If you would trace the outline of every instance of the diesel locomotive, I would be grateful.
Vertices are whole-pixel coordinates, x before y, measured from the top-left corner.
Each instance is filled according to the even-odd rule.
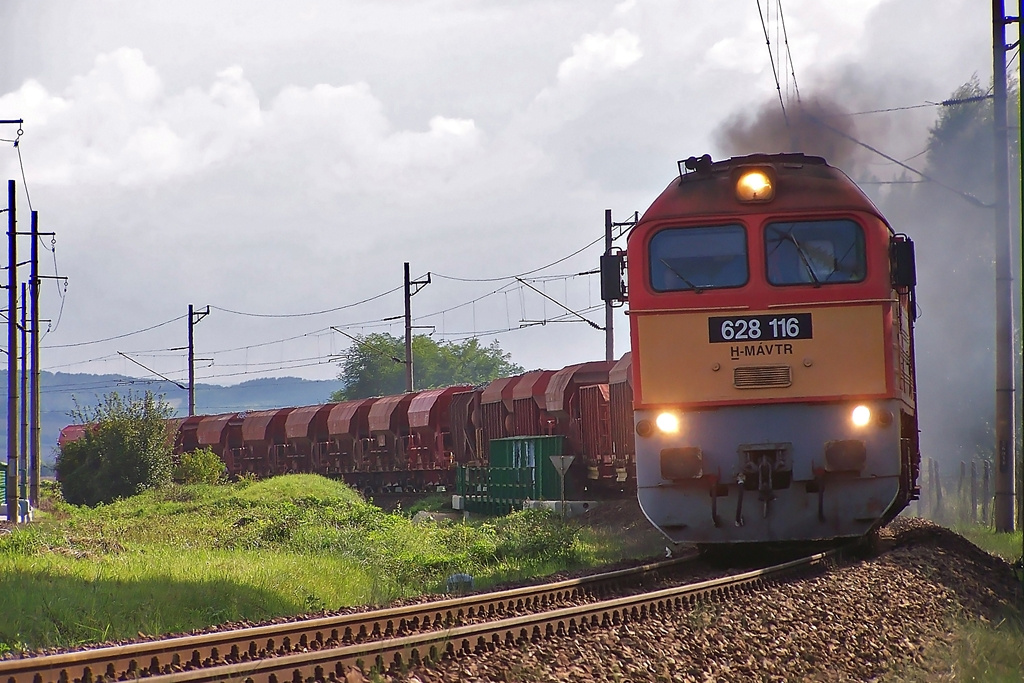
[[[312,472],[337,477],[365,491],[454,490],[459,468],[491,468],[489,448],[495,439],[557,435],[560,454],[575,456],[566,474],[568,495],[593,498],[635,489],[644,514],[672,541],[707,545],[819,540],[864,536],[899,513],[918,493],[919,451],[913,340],[916,278],[912,240],[896,231],[855,183],[820,157],[792,154],[746,156],[715,162],[706,156],[679,162],[679,173],[630,231],[625,250],[604,255],[601,262],[602,298],[627,304],[632,350],[617,362],[597,361],[496,379],[482,386],[459,386],[314,406],[172,419],[168,430],[178,453],[208,446],[221,457],[230,476]],[[72,424],[61,434],[61,443],[82,437],[87,427]]]
[[[794,153],[738,157],[714,163],[708,155],[679,162],[679,173],[631,230],[625,250],[602,257],[602,297],[629,305],[636,481],[639,504],[650,521],[672,541],[711,544],[800,541],[862,536],[890,520],[918,495],[919,449],[913,338],[916,276],[912,240],[896,231],[851,179],[819,157]]]

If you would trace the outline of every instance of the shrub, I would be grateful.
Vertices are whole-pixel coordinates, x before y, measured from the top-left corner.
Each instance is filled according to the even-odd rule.
[[[226,473],[226,467],[218,455],[208,448],[205,448],[182,454],[174,470],[173,477],[176,482],[183,484],[215,484],[221,481]]]
[[[141,397],[129,392],[124,398],[113,392],[103,397],[95,408],[82,408],[77,403],[69,415],[81,424],[91,425],[79,439],[62,446],[56,462],[57,478],[66,501],[73,504],[95,505],[134,495],[148,488],[155,488],[169,483],[171,478],[173,443],[167,422],[174,410],[161,398],[148,391]]]

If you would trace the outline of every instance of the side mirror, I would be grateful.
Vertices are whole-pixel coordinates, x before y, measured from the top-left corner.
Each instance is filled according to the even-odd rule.
[[[891,278],[892,286],[897,289],[913,288],[917,285],[915,255],[913,241],[905,235],[896,235],[891,239],[890,246]]]
[[[625,253],[620,250],[609,254],[602,255],[600,261],[601,289],[602,300],[607,302],[626,301],[626,287],[622,277],[625,270]]]

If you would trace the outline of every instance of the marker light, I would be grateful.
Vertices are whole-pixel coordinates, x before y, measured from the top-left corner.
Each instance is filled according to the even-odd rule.
[[[742,202],[767,202],[774,198],[774,188],[771,177],[766,171],[759,169],[753,169],[744,172],[740,175],[736,183],[736,198]]]
[[[664,433],[671,434],[678,433],[680,426],[680,421],[678,416],[673,413],[665,412],[658,415],[656,419],[656,424],[660,431]]]
[[[862,405],[855,407],[852,413],[852,421],[855,427],[863,427],[867,425],[871,418],[871,411],[867,406]]]

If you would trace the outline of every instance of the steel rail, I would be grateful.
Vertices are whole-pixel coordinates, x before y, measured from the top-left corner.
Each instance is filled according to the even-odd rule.
[[[167,668],[197,667],[229,657],[250,660],[249,666],[262,657],[281,659],[276,653],[280,650],[337,648],[339,644],[389,638],[412,632],[443,628],[468,619],[507,614],[533,608],[538,609],[584,595],[587,590],[631,576],[639,576],[670,568],[694,559],[698,553],[692,552],[677,558],[578,578],[493,592],[474,594],[406,606],[308,619],[83,650],[0,661],[0,683],[60,683],[95,680],[100,676],[113,681],[126,672],[149,676],[155,675]]]
[[[349,668],[383,671],[415,665],[425,660],[478,652],[540,640],[555,635],[574,635],[591,629],[610,626],[686,609],[705,599],[716,600],[737,595],[742,591],[770,581],[790,572],[824,565],[839,553],[837,549],[766,568],[726,577],[641,594],[472,625],[455,627],[446,630],[245,662],[207,667],[147,677],[153,683],[211,683],[215,681],[236,680],[252,683],[277,683],[281,681],[320,681],[343,680]]]

